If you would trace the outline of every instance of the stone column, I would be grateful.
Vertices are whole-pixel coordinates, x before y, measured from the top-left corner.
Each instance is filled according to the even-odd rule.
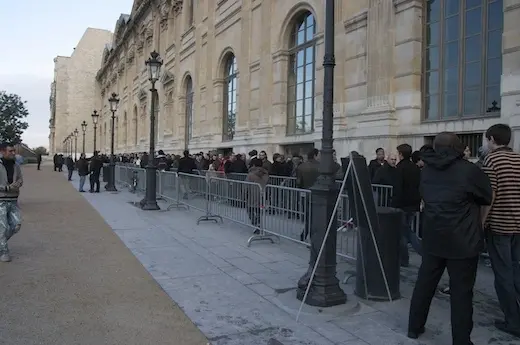
[[[289,53],[285,50],[280,50],[274,54],[272,58],[273,88],[272,92],[273,116],[268,116],[271,114],[262,113],[260,119],[260,126],[273,126],[275,133],[286,135],[285,134],[287,123],[287,97],[288,87],[287,82],[289,59]]]
[[[392,81],[394,73],[394,63],[393,59],[394,53],[394,30],[395,26],[394,22],[395,16],[394,5],[392,0],[369,0],[368,19],[368,33],[367,42],[368,46],[367,59],[368,73],[367,96],[367,108],[390,108],[393,106],[392,93]]]
[[[214,113],[211,119],[211,133],[215,135],[216,138],[221,138],[217,141],[219,142],[221,141],[223,132],[223,118],[224,114],[223,110],[224,104],[223,106],[224,79],[215,79],[213,82],[213,99]]]

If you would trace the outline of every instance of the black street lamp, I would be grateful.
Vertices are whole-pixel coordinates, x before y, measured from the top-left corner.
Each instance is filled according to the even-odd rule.
[[[76,128],[73,133],[74,135],[74,160],[77,161],[77,141],[78,133],[79,133],[77,128]]]
[[[94,127],[93,145],[93,155],[96,151],[96,141],[97,129],[97,125],[99,117],[99,115],[95,109],[91,115],[93,122]]]
[[[108,100],[110,105],[110,109],[112,113],[111,120],[111,145],[108,182],[105,188],[108,191],[114,192],[117,191],[115,184],[115,157],[114,153],[115,121],[116,116],[115,114],[118,108],[119,100],[116,93],[112,93],[110,98]]]
[[[85,138],[87,126],[87,122],[85,121],[84,120],[81,124],[82,132],[82,140],[83,138],[82,145],[82,153],[85,154]]]
[[[339,285],[339,281],[336,276],[336,255],[337,235],[335,231],[330,231],[326,239],[327,226],[332,215],[337,197],[339,192],[335,182],[335,169],[333,157],[333,102],[335,57],[334,52],[334,10],[335,0],[325,0],[325,48],[323,65],[324,69],[323,116],[322,141],[320,168],[320,175],[315,183],[311,188],[311,246],[309,267],[307,273],[299,279],[298,285],[297,298],[303,300],[312,271],[317,260],[318,253],[324,240],[326,241],[323,252],[318,262],[314,278],[311,284],[305,303],[312,306],[329,307],[346,303],[346,295]]]
[[[146,168],[146,190],[145,197],[140,204],[142,210],[158,210],[160,209],[157,203],[156,196],[156,177],[155,154],[155,104],[157,89],[155,88],[155,84],[159,78],[160,74],[160,70],[163,63],[159,55],[156,51],[153,51],[150,58],[146,62],[149,72],[149,79],[151,83],[151,93],[150,126],[149,158]]]

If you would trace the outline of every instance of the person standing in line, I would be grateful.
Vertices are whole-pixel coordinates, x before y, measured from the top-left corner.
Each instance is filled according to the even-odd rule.
[[[495,288],[500,305],[505,317],[505,320],[496,320],[495,325],[497,329],[515,336],[520,337],[520,238],[520,154],[515,152],[508,146],[511,140],[511,128],[504,124],[497,124],[492,126],[487,130],[485,135],[490,152],[484,160],[482,169],[489,177],[493,191],[493,203],[482,210],[482,222],[487,229],[487,248],[495,278]]]
[[[11,258],[7,242],[12,236],[20,230],[21,224],[21,219],[20,210],[18,206],[18,202],[19,191],[23,184],[23,179],[21,169],[15,160],[15,148],[11,144],[3,143],[0,146],[0,236],[0,262],[10,262]]]
[[[376,152],[376,158],[370,161],[368,167],[370,178],[371,182],[374,178],[378,170],[385,165],[386,161],[385,160],[385,150],[382,148],[377,148],[375,152]]]
[[[86,176],[90,175],[89,174],[89,169],[88,162],[84,153],[81,153],[79,160],[76,162],[76,166],[78,174],[80,178],[79,185],[79,192],[85,192],[84,189],[84,185],[86,180]]]
[[[101,170],[103,166],[102,158],[98,155],[98,151],[95,151],[93,157],[91,157],[90,162],[89,168],[90,176],[90,193],[99,193],[100,191],[100,178]]]
[[[477,271],[479,255],[484,245],[484,235],[481,220],[480,207],[491,204],[492,192],[490,181],[484,172],[472,163],[464,159],[464,145],[454,133],[444,132],[436,136],[433,148],[428,148],[421,153],[425,164],[421,174],[420,188],[424,204],[423,215],[422,244],[423,256],[410,305],[408,332],[408,338],[417,339],[424,331],[431,303],[439,282],[446,268],[449,275],[452,335],[453,345],[472,345],[470,337],[473,327],[473,292]]]
[[[421,172],[418,166],[412,162],[412,147],[408,144],[402,144],[397,147],[399,161],[396,166],[395,177],[395,183],[393,187],[392,201],[391,206],[402,210],[404,214],[403,219],[400,255],[401,267],[409,267],[409,256],[408,243],[410,243],[416,252],[422,256],[421,244],[412,228],[414,219],[416,217],[416,213],[420,211],[421,197],[419,191]]]

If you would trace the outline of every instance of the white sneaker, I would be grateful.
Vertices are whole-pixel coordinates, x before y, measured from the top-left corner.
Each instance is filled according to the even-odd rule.
[[[0,262],[10,262],[11,260],[11,258],[9,254],[4,254],[0,256]]]

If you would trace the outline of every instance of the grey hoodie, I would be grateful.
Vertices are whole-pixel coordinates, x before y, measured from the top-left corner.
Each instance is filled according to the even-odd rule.
[[[3,159],[0,157],[0,199],[17,199],[19,195],[19,189],[23,184],[23,178],[21,170],[20,165],[15,163],[14,168],[13,182],[10,186],[8,182],[8,177],[6,169],[3,163]]]

